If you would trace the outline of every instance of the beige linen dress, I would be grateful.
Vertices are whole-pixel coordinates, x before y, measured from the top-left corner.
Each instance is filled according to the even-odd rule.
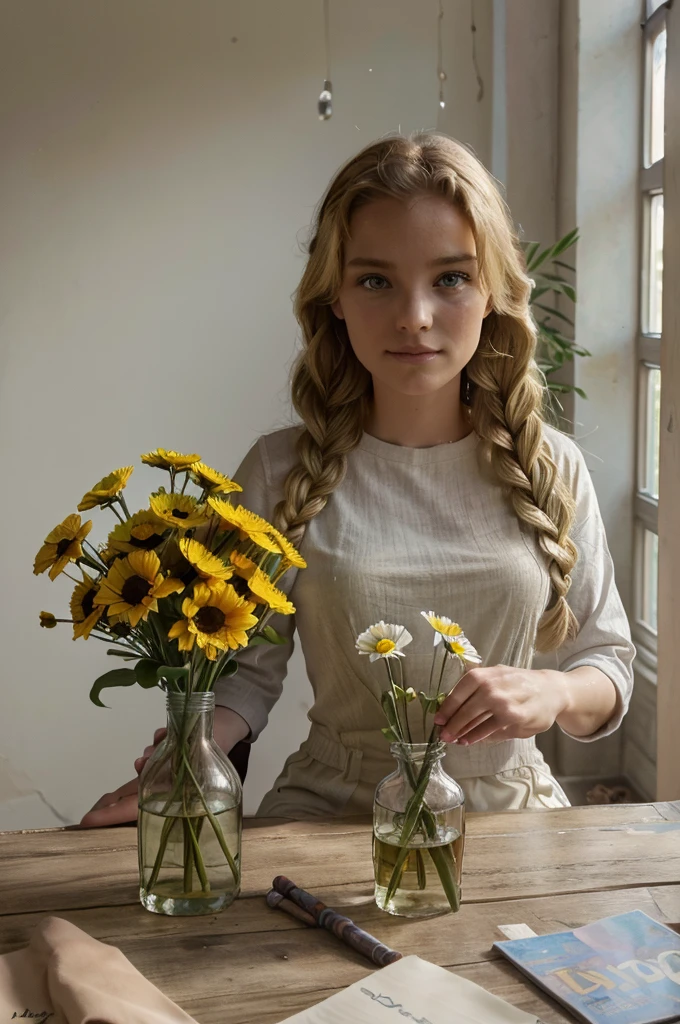
[[[386,722],[376,697],[388,685],[384,665],[357,654],[355,636],[380,619],[405,626],[414,638],[405,653],[406,684],[425,690],[429,679],[434,633],[420,612],[432,610],[459,622],[487,665],[532,666],[537,625],[550,596],[548,572],[533,531],[519,523],[500,484],[478,457],[478,437],[473,433],[458,442],[419,449],[392,445],[367,434],[348,458],[347,475],[322,512],[309,523],[300,546],[309,568],[288,573],[283,582],[297,610],[295,616],[275,616],[271,622],[290,642],[284,646],[256,646],[240,654],[238,674],[217,684],[216,703],[236,710],[250,726],[252,741],[259,736],[281,691],[296,629],[314,695],[308,739],[287,760],[281,773],[261,803],[258,814],[302,818],[370,813],[376,784],[396,766],[381,731]],[[561,647],[554,665],[564,671],[586,665],[598,667],[613,681],[619,696],[614,716],[590,741],[617,729],[630,701],[634,652],[627,621],[614,581],[613,568],[591,479],[579,448],[566,436],[546,426],[546,438],[575,498],[578,510],[572,536],[580,552],[568,598],[581,628],[577,638]],[[469,811],[565,806],[569,803],[532,739],[448,746],[443,767],[462,785]],[[236,474],[243,504],[270,520],[290,468],[294,465],[298,426],[265,435],[251,449]]]

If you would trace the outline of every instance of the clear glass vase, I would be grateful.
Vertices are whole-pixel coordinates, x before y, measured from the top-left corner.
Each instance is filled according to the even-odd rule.
[[[196,915],[216,912],[230,905],[239,893],[240,883],[242,812],[242,789],[238,775],[228,759],[213,739],[214,693],[167,694],[167,735],[147,762],[140,776],[138,839],[141,903],[150,911],[170,915]]]
[[[376,790],[374,804],[373,851],[375,878],[375,901],[380,908],[391,914],[408,917],[427,917],[457,911],[460,905],[461,877],[465,829],[464,795],[461,788],[444,770],[441,763],[446,747],[444,743],[434,742],[430,744],[411,744],[393,743],[390,748],[397,761],[397,770],[381,781]]]

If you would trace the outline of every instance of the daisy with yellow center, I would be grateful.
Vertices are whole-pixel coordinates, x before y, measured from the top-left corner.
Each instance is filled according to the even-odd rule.
[[[198,504],[197,499],[189,495],[161,492],[150,496],[149,501],[152,510],[163,523],[176,529],[186,530],[195,528],[203,525],[208,521],[204,506]]]
[[[386,624],[383,620],[371,626],[364,632],[358,636],[355,645],[360,654],[368,655],[371,662],[381,659],[404,657],[403,648],[413,640],[412,636],[403,626],[394,624]]]
[[[85,494],[77,507],[79,511],[89,510],[94,507],[111,502],[118,493],[124,489],[134,469],[132,465],[115,470],[103,478],[90,490]]]
[[[222,493],[241,492],[242,488],[239,484],[202,462],[197,462],[191,466],[191,479],[198,486],[211,493]]]
[[[118,559],[112,565],[98,592],[94,597],[94,605],[107,607],[109,615],[115,615],[135,628],[141,620],[146,620],[150,611],[158,612],[158,599],[183,591],[185,586],[180,580],[172,578],[165,579],[160,572],[160,560],[154,551],[133,551],[125,558]]]
[[[307,567],[307,563],[287,537],[275,528],[271,528],[270,533],[281,549],[285,562],[288,566],[303,569]]]
[[[81,516],[76,514],[71,514],[48,534],[34,561],[33,574],[38,575],[49,569],[49,577],[52,581],[65,569],[70,562],[82,557],[82,543],[92,528],[92,520],[81,525]]]
[[[236,551],[230,552],[230,562],[234,567],[236,575],[245,580],[249,580],[258,567],[254,561]]]
[[[434,646],[438,646],[443,640],[449,640],[463,636],[463,629],[449,618],[444,616],[438,616],[432,611],[428,612],[422,611],[421,614],[429,623],[435,632],[434,642]]]
[[[295,607],[288,599],[286,595],[273,584],[268,576],[261,569],[257,568],[248,581],[249,589],[256,599],[258,604],[264,603],[275,613],[287,615],[295,613]]]
[[[158,547],[163,541],[167,535],[167,527],[152,510],[148,509],[137,512],[124,522],[117,525],[108,537],[107,552],[110,558],[115,554],[128,553],[137,549],[152,550]]]
[[[104,608],[94,606],[94,599],[98,590],[95,582],[87,573],[83,572],[83,581],[76,586],[71,597],[70,607],[73,623],[73,639],[83,638],[88,639],[91,632],[104,613]]]
[[[274,529],[266,520],[240,505],[234,507],[229,501],[211,496],[207,499],[208,505],[221,519],[224,528],[229,531],[238,530],[240,539],[244,540],[248,539],[270,553],[281,554],[281,549],[279,545],[270,535]]]
[[[219,580],[226,581],[234,575],[234,567],[223,562],[221,558],[213,553],[201,543],[191,539],[183,538],[178,542],[181,553],[201,577],[208,580]]]
[[[141,456],[142,463],[158,468],[169,470],[173,472],[179,472],[188,470],[200,462],[200,455],[196,454],[191,454],[185,455],[172,450],[166,450],[161,447]]]
[[[192,596],[185,599],[182,605],[183,619],[173,625],[168,634],[171,639],[178,638],[179,650],[192,650],[194,642],[202,649],[209,660],[216,660],[219,651],[234,650],[248,645],[247,631],[257,624],[258,618],[252,614],[255,604],[240,597],[230,583],[219,581],[212,585],[200,582],[195,584]]]
[[[465,636],[462,634],[455,638],[444,641],[445,648],[448,654],[452,657],[457,657],[462,663],[481,664],[482,660],[476,649]]]

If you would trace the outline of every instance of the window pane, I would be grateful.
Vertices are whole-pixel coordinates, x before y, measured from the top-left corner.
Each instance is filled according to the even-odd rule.
[[[660,404],[661,374],[659,369],[649,367],[646,371],[645,418],[645,435],[644,442],[645,456],[643,490],[651,496],[658,499],[659,493],[659,450],[660,428]]]
[[[647,114],[649,121],[649,153],[647,159],[649,165],[656,163],[663,155],[664,106],[666,86],[666,29],[662,28],[650,43],[649,57],[652,63],[649,69],[649,96]]]
[[[648,265],[646,271],[647,284],[646,311],[644,331],[649,334],[661,334],[662,326],[663,253],[664,205],[663,194],[657,194],[650,197],[648,213],[648,248],[647,253]]]
[[[645,625],[655,632],[657,631],[658,553],[658,535],[644,529],[643,554],[643,585],[641,617]]]

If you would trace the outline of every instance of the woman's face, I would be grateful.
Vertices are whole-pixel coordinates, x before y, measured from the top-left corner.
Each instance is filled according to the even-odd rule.
[[[473,232],[464,215],[442,196],[424,195],[408,201],[382,197],[358,209],[352,217],[340,293],[331,308],[337,317],[345,320],[350,342],[359,361],[371,373],[376,387],[412,396],[433,394],[456,380],[478,346],[483,318],[492,306],[480,285]]]

